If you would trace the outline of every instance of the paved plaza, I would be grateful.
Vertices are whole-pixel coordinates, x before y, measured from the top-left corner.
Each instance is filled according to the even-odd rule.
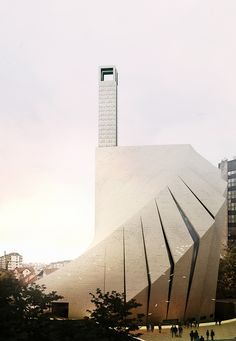
[[[190,341],[189,333],[193,330],[193,331],[197,330],[200,338],[201,334],[206,341],[206,334],[207,328],[210,332],[212,328],[215,333],[214,340],[236,340],[236,319],[232,319],[234,320],[224,321],[219,325],[215,325],[215,323],[200,324],[200,326],[196,328],[185,328],[184,326],[182,338],[176,337],[182,341]],[[144,334],[139,338],[146,341],[153,341],[151,340],[159,341],[157,340],[164,341],[169,341],[177,338],[171,336],[170,327],[163,327],[161,334],[155,326],[154,332],[148,332],[143,329],[140,331]],[[209,340],[211,339],[209,336]]]

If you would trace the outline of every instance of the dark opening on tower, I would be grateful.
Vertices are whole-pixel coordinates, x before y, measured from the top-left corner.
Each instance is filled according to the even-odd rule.
[[[100,74],[101,78],[100,77],[101,81],[112,81],[114,80],[113,69],[114,68],[101,68],[101,76]]]

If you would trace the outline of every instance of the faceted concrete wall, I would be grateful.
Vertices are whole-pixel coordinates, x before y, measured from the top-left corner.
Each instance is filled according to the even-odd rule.
[[[82,318],[91,307],[89,292],[95,292],[98,287],[105,291],[117,290],[126,294],[127,299],[136,298],[142,305],[139,311],[144,313],[152,321],[156,323],[165,320],[175,319],[184,320],[191,318],[213,320],[217,276],[220,252],[226,239],[226,205],[224,195],[226,184],[221,178],[219,170],[199,155],[188,145],[98,148],[96,152],[96,237],[92,246],[81,256],[66,266],[42,280],[49,290],[57,290],[69,304],[69,317],[74,318]]]

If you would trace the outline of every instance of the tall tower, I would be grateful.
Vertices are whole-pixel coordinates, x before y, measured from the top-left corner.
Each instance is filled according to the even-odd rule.
[[[228,204],[228,242],[229,246],[236,245],[236,157],[235,157],[231,160],[229,160],[225,159],[220,162],[218,166],[218,167],[221,171],[222,178],[228,183],[227,191],[226,195]]]
[[[100,66],[99,69],[99,114],[98,127],[99,131],[98,140],[98,147],[112,147],[117,146],[117,96],[118,74],[115,66]]]

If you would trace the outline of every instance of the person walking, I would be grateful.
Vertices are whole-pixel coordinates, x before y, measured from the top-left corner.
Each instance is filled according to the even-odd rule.
[[[211,338],[211,340],[214,340],[215,333],[213,329],[211,329],[211,334],[210,332]]]
[[[194,339],[194,333],[192,329],[189,335],[190,335],[190,341],[193,341]]]
[[[194,341],[197,341],[199,338],[198,332],[196,329],[194,333],[193,332]]]
[[[209,340],[209,334],[210,334],[208,329],[207,328],[206,335],[207,340]]]
[[[183,329],[181,325],[178,327],[179,337],[182,337],[183,331]]]
[[[158,325],[159,333],[163,332],[162,331],[162,327],[161,324]]]

